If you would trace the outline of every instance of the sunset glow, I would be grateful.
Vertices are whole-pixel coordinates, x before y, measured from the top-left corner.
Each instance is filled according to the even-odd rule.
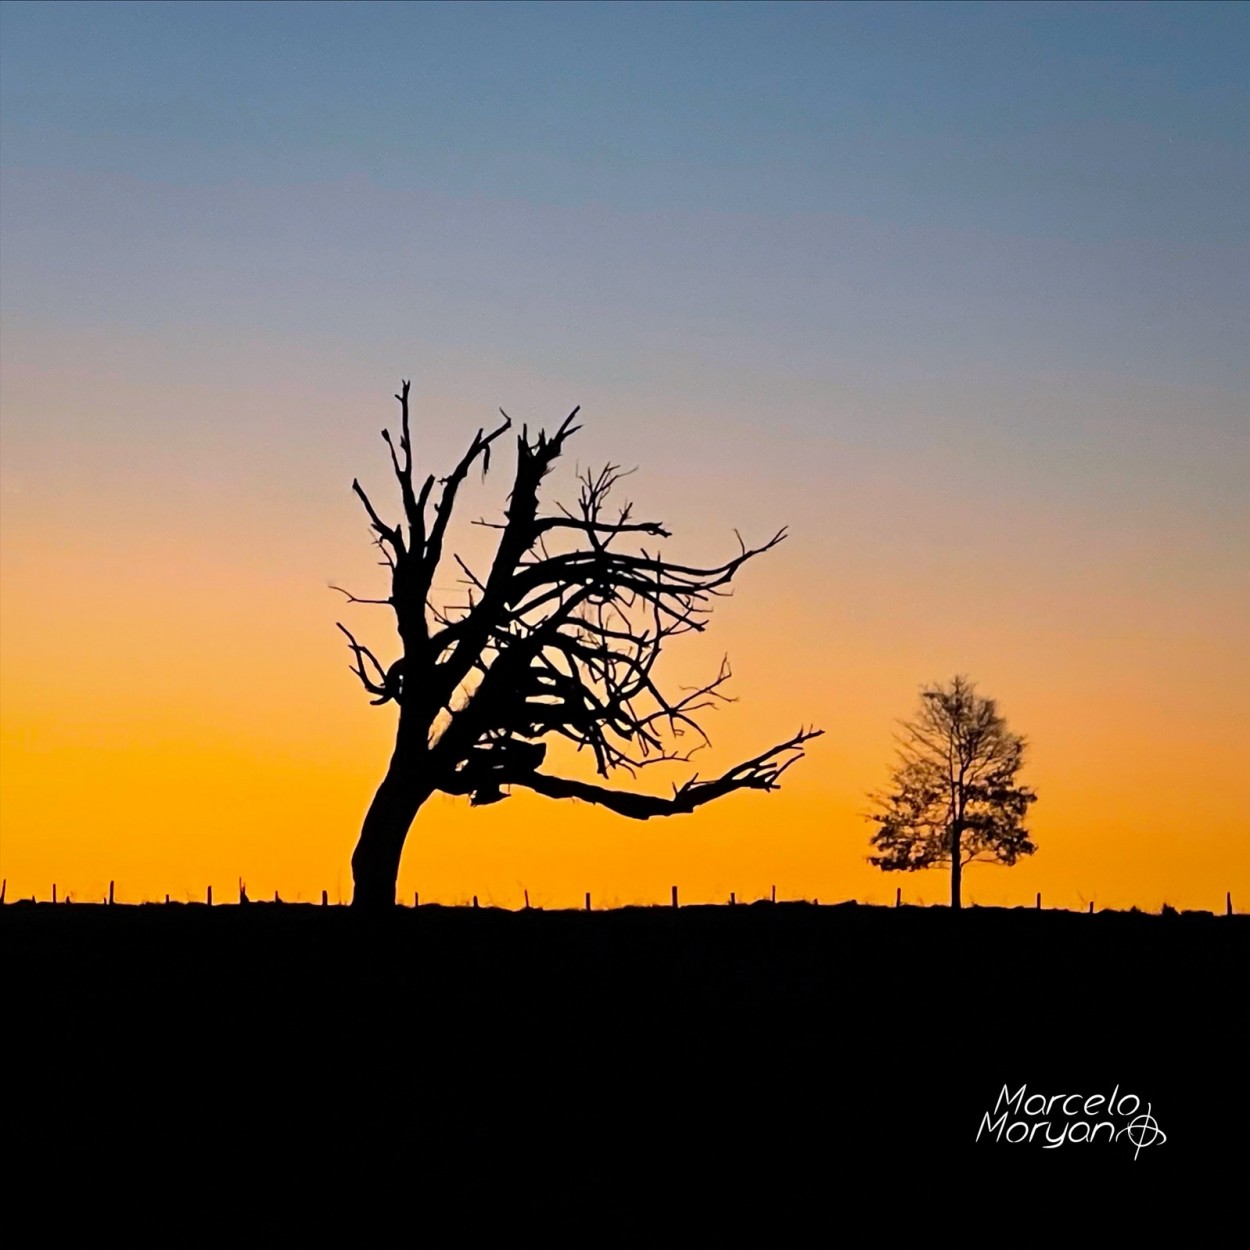
[[[351,674],[337,619],[389,659],[398,645],[387,609],[344,604],[331,582],[363,596],[386,592],[351,478],[396,515],[381,428],[397,419],[392,391],[412,377],[418,466],[442,475],[500,405],[519,423],[553,427],[578,403],[585,423],[546,489],[549,504],[574,498],[576,464],[638,466],[623,484],[639,515],[666,522],[670,558],[717,560],[788,525],[790,539],[745,568],[704,634],[675,641],[665,663],[672,687],[707,679],[728,653],[736,699],[706,720],[714,745],[643,787],[722,769],[813,722],[825,730],[776,795],[734,794],[691,815],[644,822],[520,793],[486,809],[438,796],[421,812],[404,851],[400,900],[562,907],[597,905],[764,898],[944,902],[943,873],[883,874],[868,865],[867,794],[886,781],[895,720],[912,712],[920,685],[967,672],[1027,739],[1035,855],[1014,868],[972,868],[966,903],[1211,909],[1250,904],[1250,589],[1247,584],[1246,125],[1243,6],[1216,6],[1194,23],[1181,7],[902,6],[656,6],[644,24],[631,6],[9,6],[4,23],[0,861],[8,896],[130,900],[232,898],[351,899],[350,851],[393,744],[394,707],[371,708]],[[509,485],[510,445],[465,486],[452,548],[481,562]],[[450,560],[439,593],[460,595]]]

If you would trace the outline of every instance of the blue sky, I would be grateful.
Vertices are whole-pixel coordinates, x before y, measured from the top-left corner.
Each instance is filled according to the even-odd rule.
[[[1245,190],[1247,11],[1234,4],[537,4],[4,4],[5,159],[16,163],[110,170],[180,183],[276,182],[361,176],[395,188],[437,185],[448,193],[627,209],[845,213],[906,225],[941,225],[1077,240],[1236,241],[1245,227],[1231,191]]]
[[[671,408],[689,415],[665,428],[695,446],[708,419],[747,438],[763,424],[770,436],[737,470],[840,481],[870,455],[873,475],[945,460],[1053,507],[1126,508],[1209,519],[1221,552],[1244,523],[1250,7],[1227,4],[3,4],[1,22],[4,297],[8,353],[59,360],[127,359],[153,379],[300,385],[344,401],[403,371],[423,394],[474,410],[503,402],[535,415],[582,401],[652,431]],[[39,448],[43,426],[10,406],[10,446]],[[87,443],[150,428],[131,406],[126,431],[95,420]]]

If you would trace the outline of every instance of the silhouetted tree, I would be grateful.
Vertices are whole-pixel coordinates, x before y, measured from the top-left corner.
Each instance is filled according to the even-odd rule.
[[[952,908],[960,908],[962,869],[974,860],[1009,864],[1036,850],[1022,822],[1036,795],[1016,782],[1024,759],[1025,739],[1010,732],[994,701],[977,695],[974,683],[959,675],[947,686],[924,687],[918,716],[901,724],[900,745],[890,792],[872,795],[878,810],[868,818],[880,826],[871,841],[880,852],[869,861],[884,870],[911,870],[950,865]]]
[[[400,430],[397,442],[383,430],[402,501],[403,521],[385,522],[357,481],[353,482],[390,572],[391,594],[384,600],[348,600],[389,605],[395,615],[402,655],[385,666],[340,623],[353,655],[352,669],[376,704],[398,704],[396,741],[390,764],[366,815],[352,861],[355,906],[392,906],[403,844],[417,812],[434,792],[469,796],[473,806],[495,803],[516,785],[553,798],[577,798],[637,819],[684,813],[739,789],[772,790],[817,730],[805,730],[715,778],[692,777],[666,798],[616,789],[542,771],[549,736],[558,736],[589,752],[601,777],[665,760],[688,759],[666,745],[688,731],[707,742],[695,715],[720,699],[730,672],[725,662],[713,681],[673,698],[662,692],[652,673],[666,640],[704,627],[711,597],[722,594],[743,564],[783,540],[784,529],[759,548],[747,548],[717,567],[703,568],[669,562],[656,553],[623,551],[615,545],[623,536],[668,538],[658,522],[633,521],[628,503],[609,519],[606,502],[621,473],[616,465],[582,475],[576,508],[540,513],[539,486],[576,430],[576,408],[552,434],[520,432],[513,484],[502,522],[476,522],[499,531],[494,558],[480,576],[455,554],[468,598],[459,608],[435,607],[430,594],[440,567],[458,490],[477,461],[486,475],[493,445],[512,426],[508,417],[490,433],[480,429],[449,477],[414,479],[407,381],[400,392]]]

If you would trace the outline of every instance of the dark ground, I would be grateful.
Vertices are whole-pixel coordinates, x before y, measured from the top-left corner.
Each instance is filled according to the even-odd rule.
[[[540,1213],[588,1200],[607,1223],[661,1197],[720,1212],[762,1202],[776,1213],[835,1212],[853,1188],[888,1213],[934,1181],[964,1203],[988,1187],[1057,1194],[1078,1177],[1159,1196],[1177,1179],[1243,1174],[1250,917],[929,909],[795,904],[524,913],[427,907],[371,921],[344,909],[291,905],[122,907],[12,904],[1,908],[4,1133],[33,1172],[112,1194],[186,1184],[213,1199],[257,1192],[271,1205],[305,1208],[327,1190],[400,1194],[411,1207],[452,1195],[472,1211],[499,1202],[511,1182]],[[1168,1142],[1134,1154],[1128,1141],[1059,1147],[974,1143],[976,1129],[1005,1084],[1047,1094],[1133,1092],[1149,1103]]]

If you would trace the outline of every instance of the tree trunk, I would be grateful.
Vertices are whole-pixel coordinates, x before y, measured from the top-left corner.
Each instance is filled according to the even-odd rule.
[[[951,909],[961,909],[961,881],[962,871],[960,837],[961,831],[957,822],[952,828],[951,865]]]
[[[354,889],[352,906],[361,909],[390,908],[395,903],[398,874],[403,845],[416,813],[432,792],[432,788],[421,781],[420,758],[410,758],[398,748],[366,814],[359,840],[352,857]]]

